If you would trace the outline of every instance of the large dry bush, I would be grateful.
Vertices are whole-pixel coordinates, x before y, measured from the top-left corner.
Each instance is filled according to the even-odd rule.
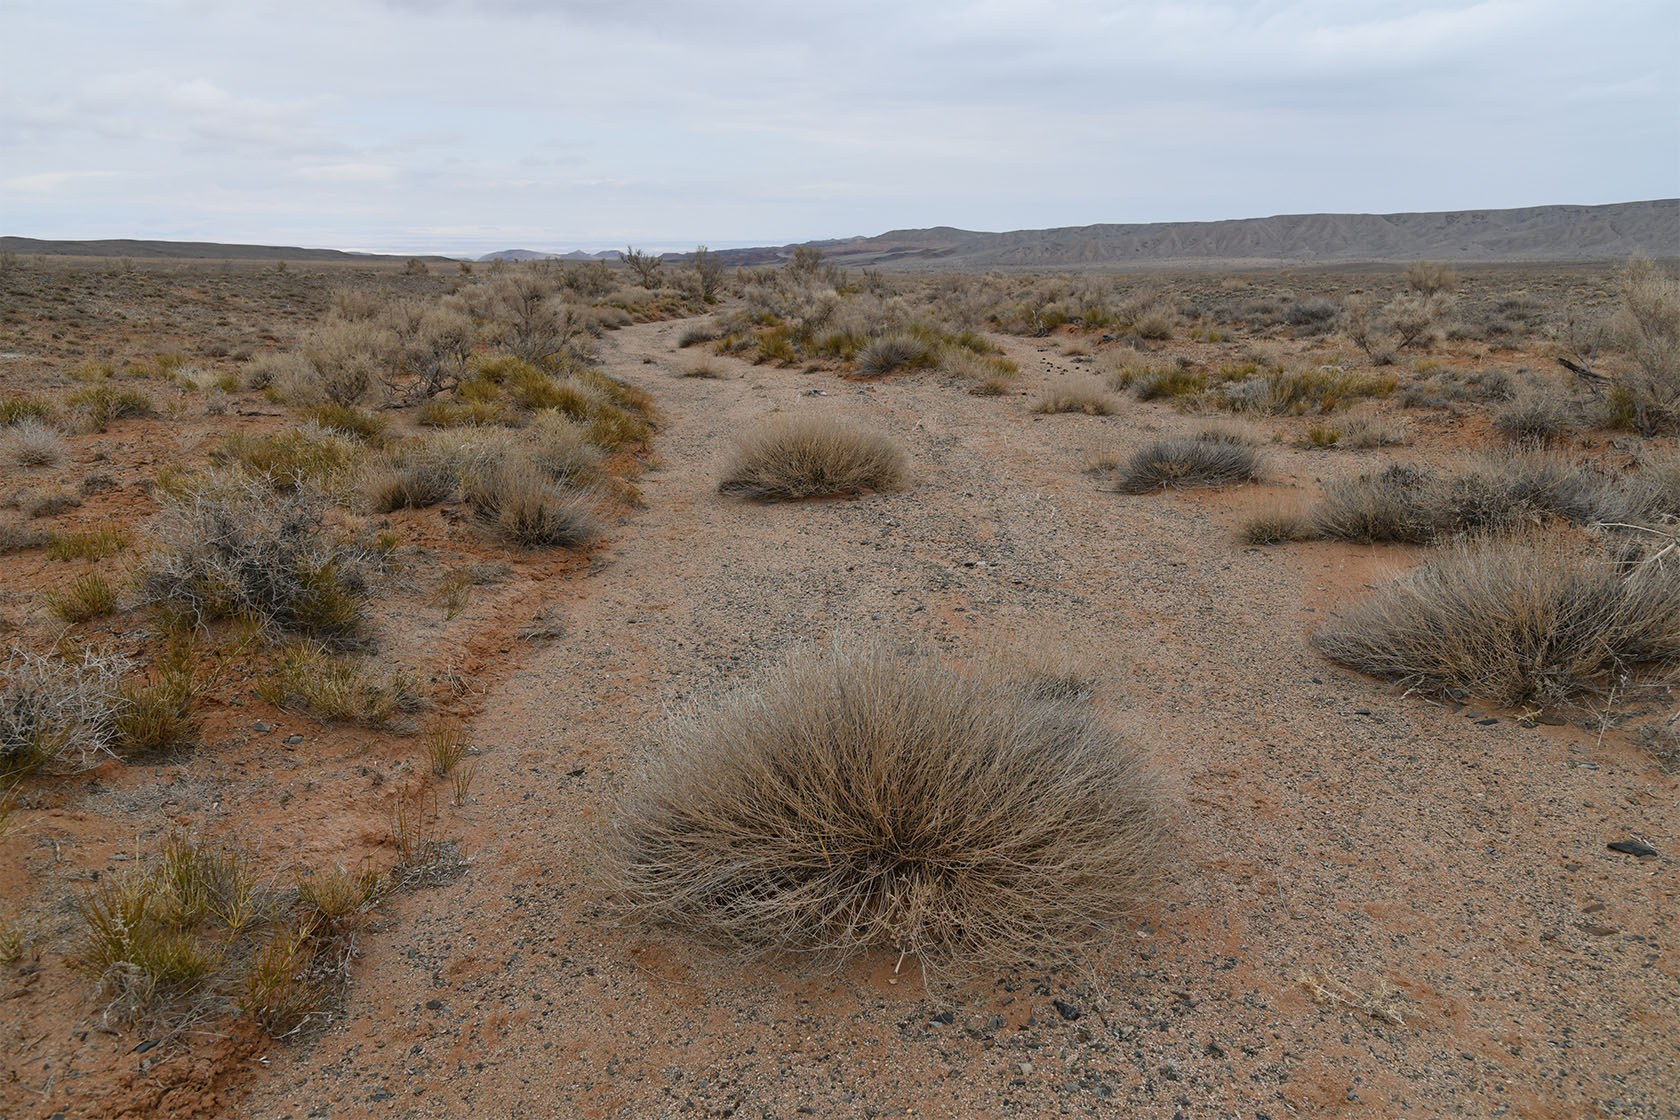
[[[1612,322],[1613,335],[1630,360],[1631,369],[1620,381],[1631,400],[1637,427],[1648,435],[1680,426],[1680,279],[1663,271],[1646,257],[1636,255],[1624,269],[1621,282],[1621,307]]]
[[[352,406],[375,399],[383,393],[383,386],[398,362],[398,340],[391,331],[371,321],[331,318],[305,336],[299,349],[306,366],[302,377],[287,388],[294,403],[312,404],[324,401],[344,406]]]
[[[140,572],[142,597],[201,623],[239,616],[311,637],[331,649],[353,649],[367,642],[366,604],[380,560],[372,543],[326,526],[327,501],[307,487],[277,494],[266,479],[217,479],[168,499],[150,531],[155,548]]]
[[[1555,516],[1578,524],[1644,522],[1679,516],[1669,459],[1655,454],[1637,475],[1609,472],[1542,454],[1485,459],[1452,471],[1402,463],[1326,485],[1310,516],[1320,536],[1363,543],[1390,542],[1423,544],[1451,535],[1508,531]]]
[[[886,435],[837,418],[804,416],[775,418],[743,438],[718,487],[721,493],[764,499],[795,499],[868,490],[882,491],[900,487],[908,475],[908,462],[902,450]]]
[[[1565,702],[1622,685],[1645,673],[1670,674],[1680,666],[1680,565],[1649,559],[1628,564],[1614,562],[1562,541],[1525,537],[1484,538],[1458,543],[1346,611],[1311,640],[1328,657],[1363,672],[1430,690],[1457,690],[1504,704]]]
[[[900,657],[882,642],[798,654],[756,688],[738,692],[711,709],[674,719],[649,747],[612,817],[605,844],[608,877],[622,906],[637,919],[689,931],[751,954],[805,950],[842,959],[877,946],[910,952],[936,963],[1014,962],[1062,952],[1134,907],[1160,857],[1162,814],[1158,789],[1137,747],[1119,740],[1080,691],[1048,689],[990,668],[962,677],[925,656]]]

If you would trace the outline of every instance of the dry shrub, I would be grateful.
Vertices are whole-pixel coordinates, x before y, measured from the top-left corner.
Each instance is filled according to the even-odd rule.
[[[388,423],[384,417],[362,409],[329,403],[306,409],[304,415],[308,422],[325,431],[349,437],[365,443],[376,444],[382,441],[388,428]]]
[[[969,384],[971,393],[978,396],[997,396],[1012,391],[1021,376],[1019,365],[1005,356],[980,354],[964,347],[946,347],[940,359],[940,371]]]
[[[1137,748],[1119,740],[1082,695],[1038,688],[987,669],[961,677],[925,656],[907,658],[876,642],[795,655],[758,688],[734,693],[712,709],[674,719],[651,745],[613,815],[606,839],[606,870],[619,904],[636,919],[689,931],[752,955],[801,950],[843,959],[876,947],[899,949],[938,964],[1010,963],[1063,952],[1133,907],[1159,859],[1163,827],[1158,790]]]
[[[1635,256],[1625,267],[1621,282],[1621,306],[1612,322],[1613,336],[1630,361],[1632,368],[1617,384],[1626,395],[1637,427],[1647,435],[1680,426],[1680,279],[1665,272],[1644,256]]]
[[[0,461],[22,468],[56,465],[65,455],[65,442],[61,433],[50,425],[31,419],[25,419],[9,426],[0,427]]]
[[[1454,534],[1504,532],[1554,516],[1579,524],[1639,522],[1680,514],[1671,504],[1680,497],[1670,491],[1663,460],[1653,457],[1653,469],[1634,477],[1613,476],[1542,455],[1518,455],[1503,459],[1487,459],[1453,472],[1403,463],[1327,485],[1311,514],[1315,530],[1324,537],[1365,543],[1391,542],[1423,544]]]
[[[1265,545],[1314,539],[1317,535],[1305,515],[1298,509],[1279,502],[1273,502],[1262,507],[1246,520],[1239,531],[1239,538],[1249,545]]]
[[[920,339],[905,335],[893,335],[875,339],[867,344],[858,354],[858,373],[865,377],[880,376],[901,370],[921,368],[933,365],[938,359],[936,350]]]
[[[1077,413],[1095,416],[1113,415],[1112,401],[1098,386],[1071,386],[1049,390],[1032,405],[1032,412],[1043,414]]]
[[[325,428],[311,421],[298,428],[272,435],[260,436],[238,431],[226,436],[210,457],[220,463],[237,463],[251,474],[265,478],[278,489],[291,490],[305,485],[328,486],[338,483],[357,465],[363,453],[361,442],[335,429]]]
[[[1538,446],[1558,439],[1575,429],[1577,422],[1569,406],[1554,394],[1543,389],[1534,388],[1518,394],[1514,400],[1494,416],[1493,426],[1510,440],[1521,445]]]
[[[1343,441],[1345,445],[1357,449],[1370,449],[1389,446],[1403,446],[1411,443],[1412,431],[1410,423],[1403,418],[1392,418],[1373,416],[1361,416],[1348,419],[1343,426]]]
[[[1178,437],[1160,440],[1137,451],[1119,474],[1115,487],[1119,492],[1137,494],[1168,487],[1228,485],[1257,478],[1260,467],[1260,456],[1254,449],[1243,444],[1214,439]]]
[[[208,848],[181,838],[168,844],[152,867],[108,878],[78,901],[78,910],[84,931],[69,958],[70,965],[97,981],[120,1019],[192,1017],[205,1011],[204,1003],[225,979],[233,941],[258,919],[258,885],[253,857],[241,850]]]
[[[1360,671],[1433,691],[1458,690],[1507,705],[1529,702],[1556,704],[1622,685],[1643,672],[1669,673],[1680,666],[1680,566],[1648,561],[1623,566],[1560,540],[1523,536],[1479,539],[1457,543],[1353,607],[1312,637],[1313,643],[1325,656]]]
[[[327,504],[320,496],[304,490],[278,495],[261,480],[222,480],[169,497],[151,532],[156,548],[141,570],[142,598],[202,622],[239,616],[308,636],[334,649],[354,648],[367,642],[366,603],[379,562],[374,543],[328,529],[324,522]]]
[[[591,495],[565,491],[526,458],[511,458],[484,469],[466,483],[466,496],[479,518],[509,542],[528,548],[552,547],[583,548],[599,537],[600,525],[593,511]]]
[[[120,390],[108,385],[98,385],[72,393],[66,400],[73,410],[75,427],[86,432],[104,432],[114,420],[156,415],[156,407],[150,397],[135,389]]]
[[[355,723],[373,727],[390,726],[399,716],[421,707],[421,699],[412,682],[405,675],[386,673],[362,659],[335,653],[308,642],[298,643],[279,651],[271,671],[263,677],[256,689],[260,698],[278,707],[302,711],[327,721]]]
[[[763,499],[796,499],[869,490],[882,491],[902,487],[909,473],[905,454],[888,435],[831,417],[773,417],[759,430],[743,438],[719,485],[720,493]]]
[[[0,664],[0,779],[9,779],[61,761],[83,769],[111,756],[120,681],[132,664],[118,654],[83,648],[75,659],[39,655],[15,648]]]
[[[594,441],[592,428],[556,412],[546,411],[537,414],[525,432],[524,457],[553,482],[566,487],[580,487],[598,476],[602,453]]]
[[[1459,282],[1456,273],[1448,263],[1419,260],[1408,265],[1404,271],[1403,278],[1408,288],[1423,296],[1455,293]]]
[[[325,402],[350,407],[382,396],[385,381],[399,361],[399,343],[394,333],[370,321],[330,319],[302,339],[299,352],[307,365],[308,373],[293,386],[284,386],[289,398],[301,403]]]
[[[405,508],[419,509],[438,504],[448,499],[457,487],[457,476],[448,464],[434,457],[405,452],[393,456],[375,465],[363,479],[362,492],[373,512],[386,513]]]

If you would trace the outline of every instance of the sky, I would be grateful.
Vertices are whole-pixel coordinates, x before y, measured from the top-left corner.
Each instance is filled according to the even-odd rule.
[[[1378,213],[1619,202],[1680,196],[1680,4],[1673,0],[1204,0],[1200,2],[763,0],[0,0],[0,233],[35,237],[199,240],[465,255],[512,247],[550,250],[783,244],[939,225],[995,231],[1117,222],[1189,221],[1319,212]]]

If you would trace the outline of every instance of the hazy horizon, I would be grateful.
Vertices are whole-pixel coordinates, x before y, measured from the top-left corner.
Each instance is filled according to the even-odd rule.
[[[514,247],[548,252],[774,245],[936,226],[995,231],[1119,223],[1229,220],[1300,213],[1400,213],[1619,203],[1680,196],[1680,77],[1671,61],[1680,40],[1680,8],[1650,0],[1608,5],[1559,0],[1455,0],[1433,3],[1249,0],[1146,4],[1080,0],[1049,13],[1017,0],[896,5],[638,0],[355,0],[219,5],[202,0],[71,1],[3,15],[13,56],[0,84],[0,233],[52,239],[188,240],[471,256]]]

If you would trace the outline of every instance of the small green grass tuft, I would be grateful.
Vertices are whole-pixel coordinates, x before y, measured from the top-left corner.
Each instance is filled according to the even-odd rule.
[[[108,616],[117,612],[118,588],[100,572],[90,571],[79,576],[63,591],[48,591],[43,597],[50,611],[63,622],[74,624]]]

